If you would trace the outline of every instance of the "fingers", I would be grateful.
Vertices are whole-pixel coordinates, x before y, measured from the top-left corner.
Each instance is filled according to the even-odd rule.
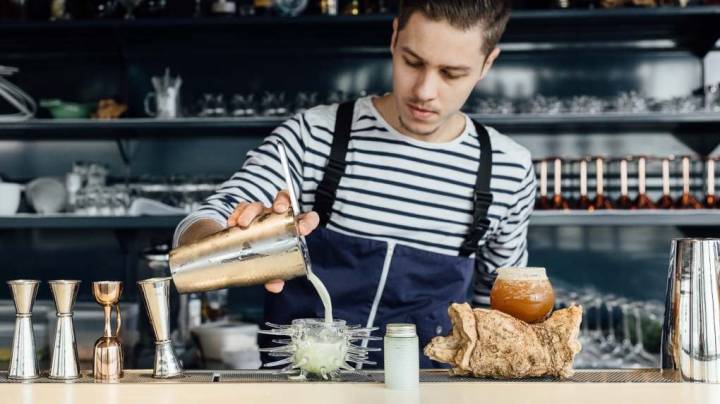
[[[284,286],[284,281],[282,280],[273,280],[267,283],[266,282],[265,287],[268,292],[275,293],[279,293],[283,290]]]
[[[282,190],[277,193],[274,203],[273,201],[273,211],[276,213],[283,213],[287,211],[291,204],[289,195],[287,191]]]
[[[236,219],[236,225],[242,227],[248,227],[253,220],[263,211],[264,207],[261,202],[256,202],[248,204],[244,208],[238,215]]]
[[[298,230],[301,236],[305,236],[311,233],[314,229],[318,227],[320,219],[318,214],[313,211],[309,211],[311,212],[304,213],[298,216]]]
[[[249,204],[244,202],[239,204],[238,204],[235,209],[228,218],[227,223],[228,227],[233,227],[237,225],[237,219],[239,216]]]

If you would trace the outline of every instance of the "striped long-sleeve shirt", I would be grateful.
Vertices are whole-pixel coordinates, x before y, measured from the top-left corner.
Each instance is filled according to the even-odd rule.
[[[457,255],[472,220],[473,193],[480,157],[480,147],[474,125],[468,117],[463,134],[447,143],[431,143],[415,140],[399,133],[386,122],[375,108],[369,96],[356,101],[347,157],[347,168],[340,182],[327,229],[350,235],[384,240],[388,240],[440,254]],[[212,219],[225,226],[227,218],[239,203],[258,201],[270,206],[277,192],[285,186],[275,144],[280,140],[287,146],[291,173],[303,212],[312,210],[315,200],[315,192],[323,176],[331,146],[337,105],[315,107],[293,117],[275,129],[259,147],[249,152],[244,165],[195,211],[181,222],[175,232],[175,243],[186,228],[199,219]],[[489,210],[490,228],[480,242],[482,255],[479,270],[491,273],[502,266],[522,266],[527,264],[526,233],[535,198],[536,182],[530,155],[526,149],[492,128],[487,127],[493,148],[491,189],[494,198]],[[476,291],[486,296],[487,291],[476,285]]]

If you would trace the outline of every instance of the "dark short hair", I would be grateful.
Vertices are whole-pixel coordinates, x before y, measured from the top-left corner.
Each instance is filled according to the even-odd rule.
[[[511,0],[400,0],[398,18],[398,32],[405,27],[413,13],[420,12],[428,18],[434,21],[446,21],[452,26],[459,29],[466,30],[473,28],[481,23],[483,30],[483,51],[487,53],[494,49],[504,32],[511,10]]]

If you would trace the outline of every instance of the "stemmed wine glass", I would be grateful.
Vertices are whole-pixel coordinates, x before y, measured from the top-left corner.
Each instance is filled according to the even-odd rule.
[[[545,159],[539,161],[540,181],[540,196],[536,199],[535,208],[537,210],[545,210],[550,209],[550,202],[547,193],[548,161]]]
[[[621,190],[620,195],[616,202],[616,207],[619,209],[632,209],[632,202],[628,194],[628,160],[624,158],[620,160],[620,182]]]
[[[636,209],[654,209],[657,207],[655,205],[646,194],[646,162],[647,158],[643,156],[639,156],[637,159],[638,163],[638,194],[632,206]]]
[[[683,189],[683,193],[678,199],[675,204],[675,207],[679,209],[700,209],[703,207],[700,203],[690,192],[690,157],[684,156],[681,161],[682,161],[682,173]]]
[[[593,210],[604,210],[613,208],[612,203],[609,199],[605,197],[604,192],[604,159],[601,157],[596,157],[596,195],[593,201],[592,206]]]
[[[670,161],[675,157],[671,156],[662,160],[662,181],[663,193],[661,197],[657,202],[657,206],[661,209],[671,209],[675,206],[671,196],[670,189]]]
[[[568,210],[569,206],[568,201],[563,197],[562,192],[562,159],[558,158],[554,158],[554,194],[552,198],[552,209],[561,210]]]
[[[706,185],[707,193],[705,197],[704,204],[705,208],[717,208],[720,203],[717,198],[715,194],[715,159],[711,158],[708,158],[706,164]]]
[[[575,204],[575,209],[586,210],[591,210],[592,204],[587,194],[587,167],[588,159],[584,158],[579,160],[580,170],[580,195],[578,199]]]

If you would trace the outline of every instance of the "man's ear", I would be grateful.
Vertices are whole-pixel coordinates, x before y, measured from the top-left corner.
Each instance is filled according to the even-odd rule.
[[[497,47],[495,47],[487,56],[483,65],[483,68],[479,80],[483,80],[489,71],[493,64],[500,54],[501,50]]]
[[[398,29],[398,19],[396,16],[394,19],[393,17],[393,21],[392,28],[393,26],[393,31],[391,39],[390,51],[392,55],[394,55],[394,51],[397,43]]]

